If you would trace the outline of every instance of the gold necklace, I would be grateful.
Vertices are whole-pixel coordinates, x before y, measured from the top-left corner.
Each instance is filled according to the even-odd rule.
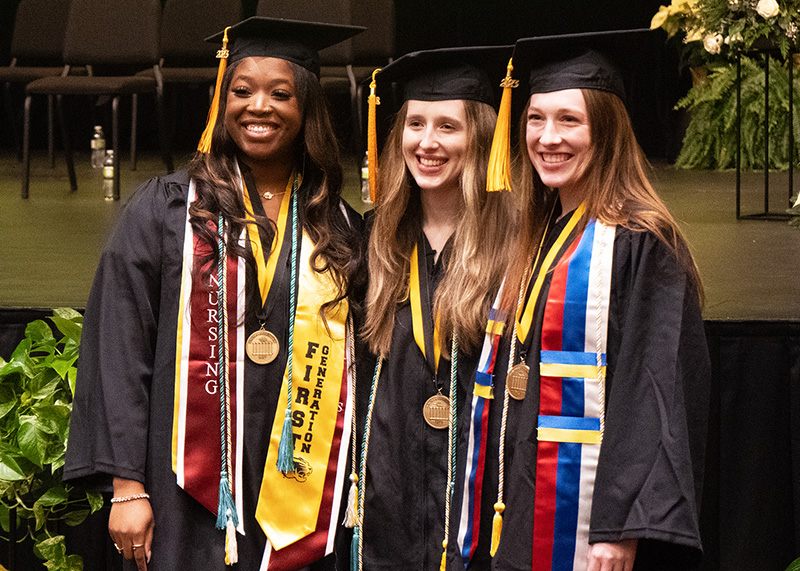
[[[281,195],[285,193],[285,191],[283,191],[279,193],[272,193],[268,191],[265,191],[262,195],[265,199],[270,200],[276,196],[277,196]]]

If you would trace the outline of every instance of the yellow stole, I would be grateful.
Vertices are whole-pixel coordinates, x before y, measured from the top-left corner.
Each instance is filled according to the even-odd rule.
[[[336,296],[338,290],[330,272],[319,273],[312,268],[310,258],[314,245],[304,232],[299,247],[299,271],[292,354],[293,358],[292,383],[293,392],[292,413],[295,452],[294,457],[295,471],[284,476],[276,467],[287,399],[289,370],[285,371],[271,434],[256,511],[256,518],[274,549],[279,550],[314,532],[317,527],[329,464],[338,460],[338,452],[331,449],[339,412],[339,400],[348,398],[342,391],[345,355],[345,326],[349,309],[347,301],[343,300],[326,315],[327,324],[320,315],[320,307]],[[259,287],[263,304],[271,287],[282,241],[288,237],[284,236],[291,200],[291,179],[282,200],[273,252],[266,264],[257,230],[252,224],[248,230],[258,269]],[[248,215],[252,210],[247,191],[244,192]]]

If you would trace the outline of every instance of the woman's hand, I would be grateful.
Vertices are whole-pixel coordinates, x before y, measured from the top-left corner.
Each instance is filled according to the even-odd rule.
[[[638,539],[627,539],[614,543],[597,543],[590,546],[587,571],[632,571],[638,543]]]
[[[151,554],[151,547],[154,523],[152,509],[148,499],[138,499],[129,501],[112,503],[109,521],[109,531],[112,539],[117,547],[126,559],[135,559],[138,571],[146,571]],[[118,478],[114,478],[114,497],[126,497],[144,493],[144,486],[140,482]]]

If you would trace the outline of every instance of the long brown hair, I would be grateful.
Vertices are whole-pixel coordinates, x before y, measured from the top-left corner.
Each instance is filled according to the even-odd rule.
[[[579,182],[584,189],[584,201],[586,212],[581,223],[585,225],[588,220],[595,219],[607,224],[614,224],[636,231],[649,231],[670,247],[696,287],[702,303],[703,289],[698,271],[677,223],[650,183],[649,176],[651,168],[635,137],[627,110],[619,97],[607,92],[590,89],[581,89],[586,105],[592,145],[590,155]],[[557,196],[557,190],[544,185],[532,165],[525,142],[528,108],[526,104],[519,125],[518,162],[522,165],[519,186],[522,202],[521,217],[514,257],[507,276],[507,283],[515,285],[504,290],[503,305],[507,310],[516,306],[519,284],[528,266],[530,253],[535,252],[545,228],[546,219]]]
[[[323,305],[323,313],[344,298],[360,273],[357,269],[363,258],[363,246],[359,235],[342,214],[340,204],[343,177],[337,142],[319,81],[309,70],[288,61],[293,70],[296,93],[303,118],[303,126],[295,148],[295,165],[302,171],[303,181],[297,193],[298,211],[304,228],[315,245],[311,257],[311,264],[315,271],[323,272],[329,269],[338,289],[336,297]],[[236,157],[240,151],[231,138],[224,123],[228,92],[238,61],[227,68],[222,84],[218,119],[213,131],[210,153],[196,153],[189,166],[189,174],[196,182],[197,198],[189,208],[190,223],[199,237],[210,245],[213,253],[210,261],[217,262],[216,236],[209,230],[208,221],[216,224],[219,213],[230,226],[228,248],[232,253],[244,257],[252,267],[255,263],[251,253],[238,245],[237,238],[246,224],[244,202],[236,182]],[[271,235],[275,230],[274,223],[264,217],[256,217],[255,224]]]
[[[468,348],[476,346],[484,329],[493,294],[498,288],[506,262],[504,247],[508,231],[511,226],[508,201],[498,193],[486,193],[486,169],[496,115],[489,105],[473,101],[464,101],[468,133],[468,146],[460,179],[462,202],[458,223],[448,255],[444,258],[445,274],[435,294],[434,313],[439,315],[441,338],[443,345],[456,332],[462,345]],[[421,231],[422,209],[418,188],[407,169],[402,151],[402,140],[407,111],[407,102],[399,110],[381,156],[375,215],[369,245],[369,282],[364,336],[372,351],[381,356],[388,355],[398,304],[405,300],[408,294],[411,253]]]

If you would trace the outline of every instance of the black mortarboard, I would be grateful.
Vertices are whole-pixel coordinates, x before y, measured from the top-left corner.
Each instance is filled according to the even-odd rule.
[[[513,45],[499,46],[479,46],[448,48],[412,52],[399,58],[373,74],[369,99],[367,154],[368,152],[370,190],[374,202],[377,179],[377,127],[376,106],[378,102],[376,88],[383,94],[390,94],[389,88],[395,83],[401,94],[401,101],[415,100],[428,101],[473,100],[494,106],[501,89],[500,81],[512,51]],[[383,108],[389,107],[389,112],[395,111],[388,105],[384,104]]]
[[[393,83],[400,87],[403,101],[410,100],[436,101],[449,100],[474,100],[494,105],[500,90],[499,84],[508,59],[511,55],[512,45],[502,46],[459,47],[412,52],[401,57],[383,68],[375,77],[380,89]]]
[[[199,152],[209,152],[213,128],[216,123],[222,81],[227,65],[248,57],[273,57],[292,62],[310,71],[319,79],[320,69],[319,50],[341,42],[365,30],[366,27],[312,22],[254,16],[228,27],[224,30],[207,38],[206,41],[221,44],[222,48],[216,54],[220,60],[215,90],[206,126],[198,145]]]
[[[510,88],[504,95],[491,152],[487,180],[487,190],[510,189],[510,145],[511,117],[518,117],[531,94],[571,89],[593,89],[615,94],[624,102],[626,98],[626,83],[634,73],[635,65],[646,65],[641,56],[648,41],[653,39],[654,32],[648,29],[633,29],[521,38],[515,44],[512,60],[513,74],[507,79],[510,85],[519,83],[512,111]]]
[[[318,51],[350,38],[366,29],[360,26],[333,24],[253,16],[229,27],[227,32],[229,56],[228,65],[246,57],[274,57],[293,62],[311,71],[319,76],[320,65]],[[209,37],[206,41],[222,44],[225,30]]]
[[[557,91],[567,89],[592,89],[614,93],[625,101],[625,86],[626,80],[648,40],[654,33],[648,29],[633,29],[524,38],[517,41],[513,56],[515,75],[523,85],[522,91],[530,94]]]

